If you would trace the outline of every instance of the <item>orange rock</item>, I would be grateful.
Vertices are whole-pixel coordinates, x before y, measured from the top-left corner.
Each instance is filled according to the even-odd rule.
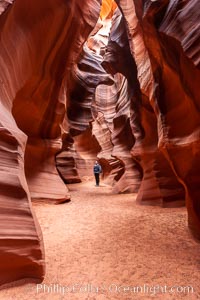
[[[0,104],[0,167],[1,171],[0,186],[0,207],[1,226],[0,235],[1,239],[0,248],[0,285],[25,278],[34,278],[40,281],[44,278],[44,253],[42,235],[31,207],[31,199],[44,199],[59,203],[68,200],[69,196],[65,185],[58,174],[55,164],[55,155],[62,147],[62,136],[67,129],[64,123],[67,103],[66,89],[64,90],[63,78],[67,84],[70,77],[69,71],[78,58],[84,42],[93,28],[99,15],[100,5],[98,1],[89,1],[82,3],[78,0],[69,1],[41,1],[37,0],[31,1],[16,1],[10,6],[3,0],[0,4],[0,9],[3,13],[0,17]]]

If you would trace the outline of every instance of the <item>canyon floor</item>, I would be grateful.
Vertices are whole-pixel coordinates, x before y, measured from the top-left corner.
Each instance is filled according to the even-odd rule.
[[[102,183],[100,187],[95,187],[93,181],[87,181],[79,184],[69,185],[72,201],[68,203],[57,205],[37,202],[33,205],[43,232],[46,257],[46,275],[43,284],[28,283],[0,290],[0,300],[30,300],[34,299],[57,300],[69,299],[74,300],[113,300],[118,299],[122,300],[143,299],[171,299],[175,300],[182,299],[200,299],[200,244],[193,240],[187,228],[187,214],[185,208],[163,208],[152,206],[140,206],[135,203],[136,194],[126,194],[112,195],[110,186]],[[189,286],[193,287],[193,291],[187,288]]]

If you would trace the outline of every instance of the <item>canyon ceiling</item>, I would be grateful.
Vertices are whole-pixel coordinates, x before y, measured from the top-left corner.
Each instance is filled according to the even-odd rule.
[[[66,184],[80,182],[84,176],[90,176],[94,160],[98,157],[103,167],[105,181],[112,185],[113,193],[138,192],[137,201],[141,204],[160,205],[164,207],[180,206],[186,204],[188,213],[188,225],[195,238],[200,239],[200,67],[200,2],[196,0],[119,0],[115,2],[110,0],[89,0],[85,1],[73,0],[29,0],[1,1],[0,6],[0,179],[0,215],[1,219],[0,238],[0,285],[24,278],[32,278],[43,279],[45,266],[43,240],[40,228],[31,206],[31,200],[40,199],[60,203],[68,201],[70,197]]]

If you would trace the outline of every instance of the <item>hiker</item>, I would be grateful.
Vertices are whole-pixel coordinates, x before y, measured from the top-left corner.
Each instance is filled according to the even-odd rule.
[[[96,182],[96,186],[99,186],[100,178],[100,173],[102,173],[102,169],[100,163],[99,165],[98,161],[96,161],[93,169],[94,170],[94,174]]]

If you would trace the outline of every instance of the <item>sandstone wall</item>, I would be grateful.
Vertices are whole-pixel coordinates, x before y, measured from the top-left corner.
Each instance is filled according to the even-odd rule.
[[[186,204],[188,209],[189,221],[189,225],[195,236],[200,236],[200,225],[199,192],[198,183],[199,179],[198,172],[199,158],[198,160],[199,130],[199,91],[198,87],[199,77],[199,43],[197,42],[199,38],[199,1],[127,1],[121,0],[117,1],[123,12],[127,22],[127,28],[130,44],[131,51],[136,63],[140,87],[143,97],[145,96],[146,108],[148,107],[148,113],[140,109],[141,116],[140,121],[145,133],[151,137],[155,137],[155,142],[150,137],[151,151],[159,153],[159,157],[157,163],[153,154],[153,162],[147,162],[148,158],[148,154],[143,146],[143,142],[133,147],[133,155],[137,155],[137,153],[144,152],[144,163],[142,167],[151,168],[145,172],[150,174],[146,178],[150,182],[153,178],[150,172],[153,163],[156,174],[156,184],[159,184],[159,194],[161,192],[160,187],[161,182],[165,186],[164,191],[164,196],[168,194],[173,197],[173,189],[175,192],[175,198],[180,199],[183,194],[180,185],[178,187],[175,178],[181,183],[185,191]],[[148,133],[153,120],[158,132],[153,135]],[[162,182],[157,180],[157,175],[161,176]],[[149,115],[151,110],[151,122],[148,116]],[[163,162],[160,164],[161,155]],[[144,194],[141,199],[146,199]],[[178,190],[181,192],[177,195]],[[145,137],[141,140],[145,141]],[[145,178],[144,173],[143,182]]]
[[[198,86],[200,77],[199,16],[200,1],[196,0],[181,1],[117,0],[120,10],[112,0],[105,0],[100,14],[100,0],[78,1],[51,0],[41,1],[14,0],[16,1],[1,1],[0,6],[0,173],[0,213],[1,217],[0,240],[0,284],[24,278],[35,278],[41,281],[44,275],[44,254],[42,236],[40,229],[31,207],[31,199],[44,199],[58,203],[69,200],[70,196],[64,182],[79,182],[90,166],[98,156],[103,167],[106,180],[113,185],[113,192],[136,192],[139,187],[138,199],[139,203],[158,204],[164,206],[182,205],[185,199],[188,211],[189,226],[195,236],[200,238],[199,165],[199,143],[200,129],[199,106],[200,91]],[[77,165],[81,175],[77,174]]]
[[[34,278],[41,280],[44,275],[44,254],[42,236],[40,229],[31,207],[31,198],[42,199],[58,202],[69,200],[69,195],[65,185],[58,174],[55,165],[55,155],[62,147],[62,137],[67,131],[67,123],[65,117],[67,102],[66,84],[69,80],[71,67],[75,64],[85,40],[95,25],[100,9],[100,3],[96,1],[88,1],[84,4],[79,1],[50,0],[40,1],[15,0],[12,5],[7,5],[13,1],[1,1],[0,8],[0,60],[0,162],[1,175],[0,182],[1,203],[0,256],[1,261],[0,270],[0,284],[26,278]],[[92,18],[90,11],[93,11]]]
[[[113,192],[134,192],[138,190],[141,176],[141,171],[138,167],[138,163],[131,157],[130,151],[134,143],[134,138],[130,127],[131,99],[132,95],[126,72],[119,73],[118,70],[114,71],[112,64],[108,59],[115,60],[114,65],[124,55],[123,51],[112,53],[108,58],[108,47],[112,48],[110,35],[117,37],[121,44],[121,48],[125,46],[129,49],[125,26],[120,11],[111,5],[110,11],[104,18],[100,18],[96,26],[84,46],[81,58],[73,71],[74,83],[73,87],[70,92],[70,99],[68,109],[68,113],[70,132],[75,141],[75,147],[77,150],[76,163],[81,175],[92,175],[92,165],[98,156],[103,167],[103,176],[106,181],[113,185]],[[124,65],[124,71],[128,65]],[[96,142],[91,142],[95,138]],[[84,168],[87,163],[88,168]],[[132,71],[128,69],[129,74]],[[129,58],[131,58],[130,51]],[[88,133],[86,138],[86,132]]]

